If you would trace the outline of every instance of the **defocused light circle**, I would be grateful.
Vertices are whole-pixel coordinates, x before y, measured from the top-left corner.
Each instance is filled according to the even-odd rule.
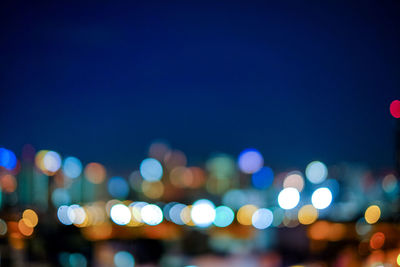
[[[399,100],[395,100],[391,102],[390,107],[390,111],[391,115],[395,118],[400,118],[400,102]]]
[[[87,261],[84,255],[80,253],[73,253],[69,255],[69,263],[71,267],[86,267],[87,265]]]
[[[379,219],[381,215],[381,211],[379,207],[380,206],[375,205],[371,205],[366,209],[364,217],[365,217],[365,221],[370,224],[372,224],[376,223]]]
[[[64,160],[63,165],[63,171],[66,176],[70,178],[76,178],[81,174],[82,170],[82,165],[79,159],[78,159],[74,157],[68,157]]]
[[[252,179],[252,183],[255,188],[261,189],[265,189],[269,187],[272,183],[274,178],[274,174],[271,168],[267,167],[262,167],[261,169],[254,173],[253,172]]]
[[[38,223],[38,217],[35,211],[34,211],[30,209],[26,209],[23,213],[22,215],[22,219],[23,219],[25,224],[30,227],[35,227]]]
[[[245,225],[251,225],[252,223],[252,218],[253,214],[259,209],[254,205],[249,204],[241,207],[238,211],[236,215],[237,216],[237,220],[240,224]]]
[[[72,223],[73,222],[69,219],[68,214],[69,206],[65,205],[63,205],[59,207],[57,211],[57,216],[60,222],[65,225],[71,225]]]
[[[131,219],[131,213],[130,209],[126,206],[122,204],[117,204],[113,206],[112,207],[110,211],[110,216],[113,222],[119,225],[125,225],[129,223]]]
[[[129,185],[127,181],[124,178],[116,176],[117,177],[112,177],[108,182],[108,192],[109,192],[111,196],[122,199],[127,197],[129,193]]]
[[[295,208],[298,204],[300,200],[300,195],[297,189],[296,188],[288,187],[290,188],[286,188],[281,191],[278,196],[278,201],[279,205],[282,209],[286,209],[286,210]]]
[[[75,204],[68,207],[67,213],[68,219],[74,224],[81,224],[85,221],[86,217],[86,213],[84,209],[80,206]]]
[[[148,204],[141,209],[141,215],[143,222],[147,224],[152,226],[157,225],[161,223],[163,219],[163,213],[161,209],[156,205],[150,204]]]
[[[299,210],[298,215],[298,219],[300,223],[304,225],[308,225],[313,223],[317,220],[318,216],[318,211],[314,206],[310,205],[305,205]]]
[[[193,206],[191,210],[191,218],[196,225],[200,227],[206,227],[210,225],[211,225],[215,218],[216,214],[215,208],[214,204],[210,201],[205,199],[201,199],[193,203]]]
[[[263,209],[259,209],[255,212],[254,213],[252,217],[252,224],[255,228],[260,229],[265,229],[269,227],[272,224],[273,220],[273,214],[269,209],[261,208]]]
[[[318,184],[322,182],[327,178],[328,172],[327,168],[325,164],[319,161],[314,161],[310,163],[307,165],[305,173],[307,178],[311,183]]]
[[[225,206],[220,206],[215,209],[215,218],[213,224],[218,227],[226,227],[230,225],[233,222],[234,218],[234,212],[229,207]]]
[[[157,160],[153,158],[148,158],[144,160],[143,160],[140,166],[140,173],[145,180],[150,181],[157,181],[161,179],[163,174],[163,171],[161,163]]]
[[[43,160],[43,165],[46,170],[53,173],[59,170],[61,166],[61,158],[59,154],[53,151],[49,151],[44,155]]]
[[[373,234],[370,240],[370,247],[373,249],[380,249],[384,244],[385,240],[385,236],[382,232],[378,232]]]
[[[9,170],[13,170],[16,166],[17,162],[17,159],[15,155],[12,151],[5,148],[0,148],[0,166],[5,168]]]
[[[67,190],[63,188],[58,188],[54,190],[51,195],[52,202],[55,207],[58,207],[62,205],[69,205],[71,200],[69,195],[68,190]]]
[[[116,267],[134,267],[135,263],[134,258],[129,252],[123,251],[118,251],[114,256],[114,263]]]
[[[371,231],[372,227],[371,225],[366,222],[364,217],[361,217],[356,223],[355,228],[358,235],[362,236],[367,234]]]
[[[106,171],[103,165],[99,163],[93,162],[88,164],[87,164],[84,170],[84,172],[86,179],[95,184],[99,184],[103,182],[106,176]]]
[[[300,192],[303,190],[304,186],[304,180],[300,172],[294,172],[293,173],[289,173],[287,177],[284,179],[283,183],[283,187],[286,188],[291,187],[295,188]]]
[[[327,188],[326,187],[322,187],[322,188],[317,189],[313,192],[311,201],[313,206],[318,209],[324,209],[328,207],[331,204],[332,200],[332,195],[331,191]]]
[[[181,225],[185,224],[182,220],[180,215],[183,209],[186,208],[186,205],[179,203],[177,203],[170,208],[169,212],[169,216],[172,222],[176,224]]]
[[[241,171],[245,173],[250,174],[254,173],[260,170],[264,164],[264,160],[261,154],[258,150],[254,149],[247,149],[243,151],[239,154],[238,160],[238,164]]]
[[[0,235],[5,235],[7,232],[7,228],[8,230],[6,222],[4,220],[0,219]]]

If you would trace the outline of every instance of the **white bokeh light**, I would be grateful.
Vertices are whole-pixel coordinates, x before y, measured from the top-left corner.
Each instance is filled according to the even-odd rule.
[[[161,209],[156,205],[152,204],[148,204],[141,209],[141,213],[142,221],[147,224],[152,226],[160,224],[163,220],[163,213]]]
[[[314,191],[312,195],[312,204],[315,208],[320,209],[324,209],[328,207],[331,204],[332,200],[332,195],[331,191],[327,188],[325,186]]]
[[[201,199],[193,203],[193,206],[191,210],[191,216],[192,220],[197,226],[202,227],[206,227],[210,225],[211,225],[214,220],[216,215],[215,206],[211,201],[205,199]]]
[[[326,165],[323,163],[319,161],[313,161],[307,165],[305,173],[307,178],[311,183],[318,184],[322,182],[326,179],[328,175],[328,171]]]
[[[50,172],[55,172],[60,169],[61,165],[61,159],[60,155],[56,152],[52,151],[49,151],[44,155],[43,160],[43,165],[46,170]]]
[[[272,224],[273,220],[273,214],[269,209],[261,208],[263,209],[258,209],[252,216],[252,224],[255,228],[260,229],[265,229],[269,227]]]
[[[68,207],[67,213],[68,219],[74,224],[81,224],[85,221],[86,217],[86,213],[84,209],[80,206],[75,204]]]
[[[284,189],[279,193],[278,197],[278,201],[279,205],[282,209],[286,209],[286,210],[295,208],[298,204],[300,200],[300,195],[297,189],[292,187],[289,187]]]
[[[132,216],[131,211],[128,207],[122,204],[117,204],[113,206],[112,207],[110,211],[110,216],[113,222],[119,225],[125,225],[129,223],[131,219]]]
[[[162,177],[163,173],[163,169],[161,163],[157,160],[153,158],[148,158],[143,160],[140,166],[140,173],[143,178],[144,179],[151,182],[160,180]]]

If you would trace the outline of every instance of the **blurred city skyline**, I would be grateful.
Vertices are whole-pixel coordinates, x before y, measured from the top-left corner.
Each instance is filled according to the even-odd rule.
[[[389,104],[398,97],[400,81],[398,70],[400,39],[398,34],[400,3],[393,1],[381,5],[374,2],[356,3],[311,3],[305,6],[293,1],[289,4],[255,2],[245,5],[240,2],[214,4],[137,2],[124,5],[112,3],[70,3],[66,6],[60,3],[2,3],[1,29],[5,34],[0,46],[4,52],[0,96],[2,104],[0,145],[19,153],[26,142],[38,149],[53,149],[65,155],[74,155],[86,162],[99,161],[118,173],[137,168],[152,141],[161,138],[185,152],[191,165],[201,163],[215,151],[238,155],[244,148],[253,147],[262,151],[268,166],[281,169],[300,168],[316,158],[332,165],[342,162],[360,162],[376,169],[386,169],[394,166],[395,119],[389,115]]]

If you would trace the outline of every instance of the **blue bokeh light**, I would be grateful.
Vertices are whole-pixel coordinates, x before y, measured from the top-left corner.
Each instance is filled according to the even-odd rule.
[[[4,148],[0,148],[0,166],[1,166],[9,170],[13,170],[16,166],[17,162],[17,159],[14,153],[10,150]]]
[[[81,174],[82,170],[82,164],[80,160],[74,157],[68,157],[64,160],[63,165],[63,171],[66,176],[70,178],[76,178]]]
[[[110,194],[112,196],[116,198],[125,198],[128,196],[129,192],[129,185],[127,181],[124,178],[116,176],[117,177],[112,177],[108,182],[108,191]]]
[[[135,263],[134,256],[133,258],[132,254],[126,251],[118,251],[114,256],[114,263],[116,267],[134,267]]]
[[[163,169],[161,163],[157,160],[153,158],[148,158],[143,160],[140,166],[140,173],[144,179],[151,182],[160,180],[162,177],[163,173]]]
[[[264,161],[263,157],[259,151],[255,149],[249,148],[251,149],[246,149],[241,152],[238,158],[238,164],[241,171],[248,174],[254,173],[261,169],[264,163]]]
[[[271,168],[267,167],[262,167],[259,171],[255,172],[252,176],[252,183],[255,188],[261,189],[265,189],[269,187],[272,183],[274,178],[274,174]]]

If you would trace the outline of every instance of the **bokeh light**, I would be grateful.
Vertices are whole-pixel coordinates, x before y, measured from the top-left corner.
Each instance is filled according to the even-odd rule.
[[[328,207],[331,204],[332,200],[332,195],[331,191],[327,188],[326,187],[322,187],[317,189],[313,192],[311,200],[314,207],[318,209],[324,209]]]
[[[248,199],[244,191],[239,189],[234,189],[227,191],[223,196],[223,197],[222,201],[224,205],[228,206],[236,210],[237,210],[242,206],[246,204]]]
[[[156,199],[161,198],[164,192],[164,186],[162,182],[160,181],[149,182],[147,181],[143,181],[141,186],[143,194],[147,197],[152,199]]]
[[[265,229],[269,227],[272,224],[273,220],[273,213],[268,209],[263,208],[261,209],[256,210],[252,216],[252,224],[255,228],[260,229]]]
[[[245,225],[252,225],[252,217],[254,213],[258,210],[258,207],[254,205],[249,204],[241,207],[238,211],[236,215],[237,216],[237,220],[240,224]]]
[[[181,217],[181,213],[184,208],[186,208],[186,205],[180,203],[176,203],[170,208],[169,212],[169,216],[171,221],[176,224],[181,225],[186,224],[182,221]]]
[[[24,220],[22,219],[18,221],[18,229],[21,234],[25,236],[29,236],[32,235],[33,231],[34,231],[33,227],[26,225]]]
[[[252,174],[252,183],[255,188],[261,189],[265,189],[269,187],[272,183],[274,178],[274,174],[271,168],[267,167],[262,167],[261,169],[256,172]]]
[[[102,164],[94,162],[87,164],[84,170],[84,174],[86,178],[86,179],[95,184],[99,184],[103,182],[106,176],[106,170]]]
[[[60,169],[61,165],[61,159],[60,155],[56,152],[53,151],[49,151],[44,155],[43,160],[43,166],[47,172],[54,173],[56,172]]]
[[[82,224],[85,220],[87,217],[85,210],[79,205],[75,204],[68,207],[67,214],[68,218],[73,224],[78,225]]]
[[[5,148],[0,148],[0,167],[3,167],[7,169],[8,170],[12,170],[16,167],[17,163],[17,159],[15,155],[12,151]]]
[[[129,193],[129,185],[127,181],[124,178],[117,176],[110,178],[107,185],[109,194],[114,197],[122,199],[127,197]]]
[[[206,227],[212,224],[216,216],[216,213],[214,204],[210,201],[206,199],[200,199],[193,203],[193,206],[191,210],[191,218],[196,225],[200,227]]]
[[[128,207],[123,204],[117,204],[113,206],[112,207],[110,211],[110,216],[113,222],[119,225],[125,225],[129,223],[131,219],[131,211]]]
[[[161,209],[156,205],[152,204],[148,204],[141,209],[141,215],[143,222],[147,224],[152,226],[160,224],[163,220],[163,213]]]
[[[364,215],[366,223],[372,224],[376,223],[379,219],[381,215],[381,211],[379,207],[380,206],[374,205],[370,205],[366,210]]]
[[[71,201],[71,198],[69,194],[68,190],[67,190],[63,188],[58,188],[54,190],[51,195],[52,202],[55,207],[58,207],[62,205],[69,205]]]
[[[23,212],[22,217],[22,218],[25,224],[26,225],[30,227],[35,227],[38,223],[38,216],[35,211],[34,211],[30,209],[27,209]]]
[[[60,222],[65,225],[71,225],[72,223],[73,222],[69,219],[68,214],[69,206],[65,205],[63,205],[59,207],[57,211],[57,216]]]
[[[134,256],[133,258],[132,254],[126,251],[118,251],[114,256],[114,261],[115,267],[134,267],[135,263]]]
[[[300,223],[304,225],[308,225],[313,223],[317,220],[318,216],[318,211],[314,206],[310,205],[305,205],[299,210],[298,215],[298,219]]]
[[[287,210],[295,208],[298,204],[300,200],[300,195],[297,189],[292,187],[288,187],[290,188],[286,188],[281,191],[278,196],[278,203],[281,208]]]
[[[400,118],[400,102],[399,100],[395,100],[391,102],[390,107],[390,111],[391,115],[395,118]]]
[[[377,250],[375,249],[380,249],[384,244],[385,240],[385,236],[382,232],[378,232],[373,234],[370,240],[370,246],[371,248]]]
[[[15,191],[17,187],[17,182],[16,177],[10,174],[6,174],[1,176],[0,177],[0,190],[2,190],[7,193],[11,193]]]
[[[388,193],[396,192],[396,191],[398,188],[398,181],[396,177],[392,174],[387,174],[382,181],[382,187],[385,192]]]
[[[326,179],[328,175],[328,171],[326,165],[323,163],[319,161],[314,161],[310,163],[307,165],[305,173],[307,178],[311,183],[318,184],[322,182]]]
[[[245,173],[250,174],[254,173],[260,170],[264,164],[264,160],[261,154],[258,150],[254,149],[244,149],[240,154],[238,158],[238,165],[241,171]]]
[[[7,224],[4,220],[0,219],[0,235],[4,235],[6,234],[8,229]]]
[[[68,157],[64,159],[62,168],[65,175],[70,178],[76,178],[81,175],[82,171],[82,164],[78,158],[74,157]]]
[[[212,176],[218,179],[222,179],[231,178],[234,176],[235,172],[235,163],[233,159],[230,155],[224,154],[217,154],[210,158],[206,163],[206,167],[210,174]]]
[[[163,174],[163,169],[161,163],[157,160],[153,158],[147,158],[142,161],[140,165],[140,173],[143,178],[144,179],[151,182],[153,181],[157,181],[161,179]]]
[[[234,212],[229,207],[225,206],[220,206],[215,209],[215,218],[213,222],[214,225],[218,227],[226,227],[230,225],[233,222],[234,218]]]
[[[69,256],[69,263],[70,267],[85,267],[87,266],[87,262],[86,258],[83,254],[79,253],[71,253]]]
[[[291,187],[295,188],[300,192],[303,190],[304,186],[304,180],[300,172],[292,172],[287,175],[283,182],[283,187],[286,188]]]

